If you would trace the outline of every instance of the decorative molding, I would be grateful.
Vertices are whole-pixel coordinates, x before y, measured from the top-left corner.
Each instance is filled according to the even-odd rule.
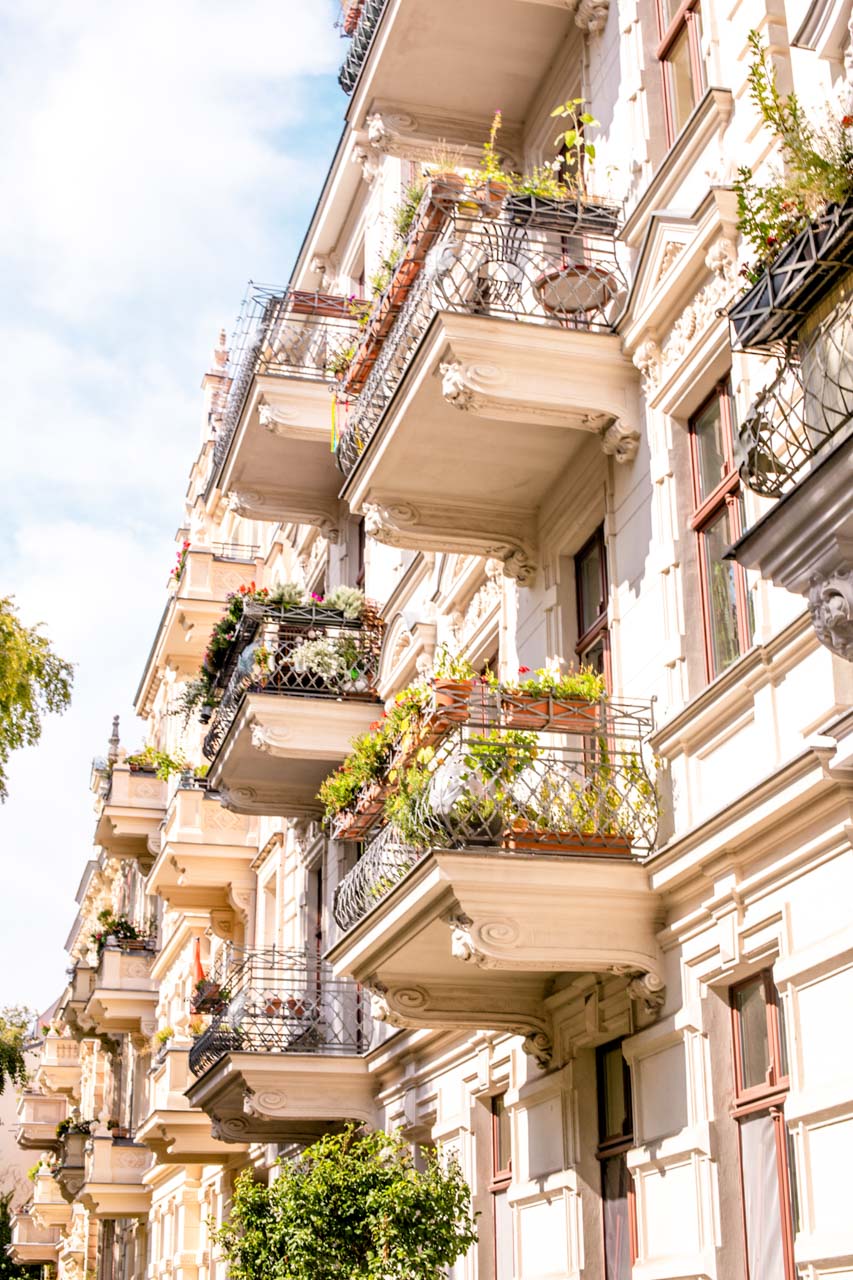
[[[260,426],[274,436],[281,438],[286,438],[292,434],[292,429],[300,420],[300,413],[294,409],[287,409],[276,407],[264,402],[258,405],[258,418]]]
[[[646,1013],[651,1016],[657,1015],[662,1008],[665,1001],[666,991],[665,985],[661,977],[653,972],[647,972],[631,977],[626,988],[630,998],[642,1004]]]
[[[843,659],[853,662],[853,568],[843,563],[835,572],[824,575],[814,575],[811,580],[807,597],[809,610],[816,635],[821,643]]]
[[[330,510],[323,510],[313,506],[301,490],[270,489],[266,491],[250,490],[233,490],[228,493],[227,502],[229,510],[246,519],[297,523],[315,526],[328,541],[336,543],[339,538],[339,527],[338,516]]]
[[[623,464],[633,461],[638,451],[640,440],[640,432],[618,419],[601,429],[601,445],[604,453],[614,457],[617,463]]]
[[[589,35],[598,35],[605,29],[609,13],[609,0],[579,0],[575,12],[575,24]]]
[[[554,1051],[553,1038],[544,1031],[535,1031],[526,1036],[523,1041],[522,1048],[527,1055],[532,1056],[541,1069],[546,1070],[551,1066]]]
[[[655,283],[659,283],[672,267],[676,259],[685,247],[684,242],[675,240],[668,240],[664,246],[659,265]]]

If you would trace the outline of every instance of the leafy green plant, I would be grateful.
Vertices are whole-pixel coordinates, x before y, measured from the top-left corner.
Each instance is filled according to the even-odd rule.
[[[305,604],[305,590],[299,583],[290,582],[277,585],[270,590],[267,595],[266,603],[274,607],[285,609],[301,607]]]
[[[290,662],[295,671],[306,671],[330,683],[340,684],[358,681],[362,676],[360,651],[352,636],[344,634],[340,636],[328,636],[304,641],[295,647],[290,656]]]
[[[560,132],[555,139],[555,145],[564,148],[567,175],[564,181],[566,188],[582,197],[586,196],[586,185],[585,170],[594,163],[596,155],[595,145],[586,139],[585,128],[599,126],[600,122],[589,112],[584,109],[587,104],[585,98],[570,98],[550,112],[552,118],[560,118],[568,121],[568,127]]]
[[[470,1191],[455,1160],[444,1160],[434,1151],[423,1149],[424,1169],[416,1168],[407,1144],[399,1134],[362,1131],[352,1125],[341,1134],[326,1136],[295,1158],[279,1161],[276,1179],[268,1186],[255,1180],[250,1169],[237,1178],[229,1221],[215,1233],[233,1280],[433,1280],[475,1244],[478,1235],[472,1216]]]
[[[336,377],[341,377],[346,374],[355,356],[356,348],[356,343],[349,343],[341,346],[326,357],[326,372]]]
[[[447,644],[443,643],[438,648],[435,655],[432,674],[434,679],[461,680],[472,680],[477,678],[477,672],[470,662],[464,657],[452,654]]]
[[[86,1120],[80,1119],[78,1115],[71,1115],[59,1122],[56,1128],[56,1137],[61,1139],[69,1135],[77,1134],[90,1135],[94,1126],[94,1120]]]
[[[426,178],[420,177],[411,183],[405,188],[402,198],[393,215],[393,223],[396,236],[402,240],[406,240],[411,230],[426,189]]]
[[[24,1046],[28,1030],[34,1015],[26,1006],[5,1006],[0,1011],[0,1095],[8,1082],[23,1087],[27,1081],[27,1071],[24,1053]]]
[[[160,1047],[164,1046],[174,1035],[174,1031],[171,1025],[158,1030],[155,1034],[155,1040]]]
[[[748,40],[753,56],[748,75],[750,96],[765,126],[777,137],[784,171],[772,170],[768,178],[756,183],[750,167],[741,165],[734,185],[738,203],[738,225],[757,258],[742,269],[747,281],[753,284],[786,243],[804,229],[830,204],[844,202],[853,192],[853,116],[847,115],[837,119],[829,113],[822,128],[814,124],[794,93],[781,96],[773,68],[759,34],[751,30]]]
[[[190,767],[189,762],[182,753],[172,757],[168,752],[161,751],[149,744],[140,751],[127,756],[126,761],[132,768],[153,770],[159,780],[166,780],[174,774],[186,772]]]
[[[137,928],[124,913],[115,916],[110,909],[106,908],[99,913],[97,918],[101,927],[90,934],[90,941],[100,957],[107,944],[107,939],[113,937],[118,941],[139,941],[142,937]]]
[[[365,597],[363,591],[357,588],[344,585],[340,585],[327,594],[321,604],[321,608],[340,613],[349,620],[357,620],[362,617],[365,607]]]
[[[35,746],[41,737],[43,716],[47,713],[63,713],[70,703],[74,667],[57,656],[47,638],[40,634],[40,624],[27,628],[21,621],[12,597],[0,597],[0,802],[5,801],[8,793],[6,768],[12,752],[26,746]]]
[[[527,679],[516,682],[508,682],[505,686],[510,694],[517,692],[528,696],[566,700],[578,699],[594,702],[606,697],[606,682],[604,677],[592,668],[583,666],[577,671],[571,670],[565,673],[553,668],[539,668]],[[527,669],[522,667],[519,674],[524,674]]]
[[[474,181],[485,182],[492,180],[507,182],[507,175],[504,171],[501,158],[497,149],[497,138],[502,126],[502,112],[499,108],[494,114],[488,139],[484,145],[482,150],[480,166],[476,172]]]

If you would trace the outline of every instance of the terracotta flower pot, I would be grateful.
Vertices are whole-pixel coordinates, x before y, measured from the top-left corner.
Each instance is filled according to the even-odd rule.
[[[598,704],[584,699],[558,699],[523,693],[513,693],[507,698],[505,706],[507,726],[512,729],[543,730],[578,733],[592,733],[599,729]]]
[[[505,835],[503,843],[506,849],[534,853],[553,853],[568,856],[607,857],[626,858],[631,856],[631,842],[623,836],[593,835],[582,837],[573,832],[544,832],[521,820]]]
[[[436,711],[435,719],[443,723],[465,723],[469,720],[471,695],[475,683],[473,679],[436,678],[433,683]]]

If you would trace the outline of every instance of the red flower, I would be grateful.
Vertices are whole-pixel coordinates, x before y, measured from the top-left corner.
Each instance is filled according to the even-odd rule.
[[[519,666],[519,674],[527,674],[530,672],[530,668],[526,666]]]
[[[769,234],[766,238],[766,242],[768,246],[772,246],[778,243],[777,237]]]
[[[844,128],[848,128],[853,127],[853,115],[846,114],[842,118],[841,123]]]

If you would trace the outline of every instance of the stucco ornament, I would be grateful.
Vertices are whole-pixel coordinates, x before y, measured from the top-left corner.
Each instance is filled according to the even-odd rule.
[[[811,581],[808,594],[808,604],[815,632],[820,642],[834,653],[848,661],[853,662],[853,568],[843,565],[835,573],[823,576],[815,575]]]
[[[539,1030],[533,1030],[523,1040],[522,1048],[525,1053],[533,1057],[539,1067],[544,1070],[550,1067],[553,1055],[553,1042],[546,1032]]]
[[[647,1014],[652,1015],[659,1013],[665,1001],[666,991],[664,982],[656,973],[648,972],[633,977],[628,983],[627,990],[630,997],[641,1004]]]
[[[442,362],[439,367],[442,385],[442,394],[445,400],[455,408],[465,411],[469,410],[475,405],[475,394],[473,389],[466,380],[464,366],[458,361]]]
[[[601,429],[601,441],[603,453],[615,457],[616,462],[624,464],[633,461],[638,451],[640,439],[640,433],[623,421],[616,419],[609,425]]]

